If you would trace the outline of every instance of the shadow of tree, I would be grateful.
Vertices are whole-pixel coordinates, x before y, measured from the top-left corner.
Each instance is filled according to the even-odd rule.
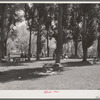
[[[27,80],[32,79],[33,80],[44,77],[48,76],[49,75],[44,75],[38,74],[44,70],[41,68],[28,68],[26,69],[15,69],[6,71],[0,72],[0,82],[3,83],[12,81],[21,80],[19,81],[23,80]],[[89,62],[75,61],[71,61],[69,62],[63,63],[61,64],[65,67],[64,71],[65,71],[72,70],[67,67],[82,67],[89,66],[93,65]],[[12,66],[23,66],[26,64],[22,63],[0,63],[0,66],[9,66],[7,67]]]
[[[37,61],[34,60],[30,60],[32,61],[26,61],[14,62],[10,62],[0,63],[0,67],[7,66],[7,67],[14,66],[26,66],[25,63],[33,63]]]
[[[75,62],[77,61],[73,62],[69,62],[63,63],[61,64],[65,67],[80,67],[87,66],[91,66],[92,65],[88,60],[87,62],[79,61]]]
[[[0,63],[0,67],[5,67],[8,66],[6,67],[17,66],[25,66],[25,64],[23,63],[11,62],[7,63]]]
[[[39,72],[42,72],[42,68],[34,68],[34,69],[19,69],[19,70],[10,70],[10,71],[4,71],[4,72],[0,72],[0,81],[1,83],[10,82],[10,81],[15,81],[15,80],[28,80],[28,79],[31,79],[34,80],[34,79],[40,78],[48,75],[40,75],[40,74],[38,74]],[[37,73],[37,74],[36,74]]]

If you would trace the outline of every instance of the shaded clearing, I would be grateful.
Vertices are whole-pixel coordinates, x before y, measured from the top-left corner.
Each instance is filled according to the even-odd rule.
[[[87,62],[79,61],[75,62],[77,61],[73,62],[70,62],[62,63],[64,67],[80,67],[89,66],[93,65],[88,61]]]
[[[12,81],[16,81],[21,80],[19,81],[23,80],[27,80],[31,79],[32,80],[45,77],[48,76],[50,75],[48,75],[44,74],[46,75],[38,74],[44,71],[43,70],[42,64],[41,62],[41,66],[37,66],[37,68],[33,68],[35,67],[34,61],[32,62],[31,63],[33,67],[31,69],[29,64],[25,65],[26,61],[25,63],[13,63],[15,62],[11,63],[0,63],[1,68],[3,66],[7,67],[5,66],[10,67],[11,66],[18,67],[16,66],[20,67],[18,66],[24,66],[22,67],[27,66],[27,68],[23,69],[14,69],[6,71],[5,70],[2,72],[0,72],[0,82],[3,83]],[[67,62],[68,61],[62,63],[63,67],[64,65],[64,70],[62,71],[68,71],[73,69],[69,69],[69,67],[82,67],[91,66],[92,65],[89,61],[85,62],[79,61],[69,61]],[[43,61],[48,61],[52,59],[50,59],[43,59]],[[54,62],[50,63],[48,63],[52,65],[53,63]],[[62,73],[61,71],[60,73]]]
[[[11,62],[9,63],[0,63],[0,67],[5,67],[18,66],[24,66],[26,64],[20,63]]]
[[[3,67],[8,66],[6,67],[15,66],[26,66],[25,63],[33,63],[37,61],[32,61],[34,60],[30,61],[26,61],[14,62],[10,62],[0,63],[0,67],[2,67],[5,66]]]
[[[42,72],[42,68],[35,68],[33,69],[23,69],[17,70],[13,70],[2,72],[0,72],[0,82],[5,83],[3,82],[7,82],[19,80],[23,80],[34,79],[44,77],[44,75],[40,75],[36,73]]]

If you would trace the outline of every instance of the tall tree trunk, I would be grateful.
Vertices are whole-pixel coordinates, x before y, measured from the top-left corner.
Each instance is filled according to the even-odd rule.
[[[4,45],[5,43],[4,50],[4,55],[7,56],[7,40],[6,38]]]
[[[82,41],[83,53],[83,60],[84,62],[87,61],[87,48],[84,42],[84,40]]]
[[[73,35],[74,47],[75,49],[74,56],[77,57],[77,52],[78,40],[78,36],[76,32],[77,28],[76,27],[76,13],[78,12],[73,12],[72,16],[73,14]]]
[[[0,60],[2,58],[4,58],[4,40],[5,30],[4,32],[6,20],[6,16],[7,12],[6,14],[7,10],[7,6],[8,5],[4,4],[2,6],[3,11],[2,14],[1,18],[2,16],[1,25],[1,48],[0,49],[2,50],[0,50],[2,53],[1,58],[0,56]]]
[[[47,30],[47,57],[49,57],[49,37],[48,36],[49,32]]]
[[[2,52],[1,47],[2,49],[1,40],[0,43],[0,60],[1,62]],[[1,37],[0,36],[0,38],[1,38]]]
[[[77,40],[74,41],[75,51],[75,57],[79,56],[78,55],[77,53],[78,41]]]
[[[99,61],[100,59],[100,34],[98,37],[98,41],[97,52],[98,56],[97,54]]]
[[[83,54],[83,60],[84,62],[87,61],[87,50],[86,37],[86,12],[84,12],[83,23],[83,29],[82,38],[82,42]]]
[[[60,59],[62,50],[62,34],[63,36],[62,27],[62,15],[63,11],[62,6],[61,4],[58,4],[58,30],[57,39],[57,43],[56,56],[56,63],[60,63]]]
[[[41,26],[40,20],[39,19],[39,23],[37,36],[37,60],[40,60],[40,53],[41,43],[40,45],[41,39],[41,34],[40,30]]]
[[[30,62],[31,54],[31,38],[32,34],[31,30],[32,32],[31,27],[30,25],[30,31],[29,44],[29,48],[28,53],[29,57],[28,59]]]

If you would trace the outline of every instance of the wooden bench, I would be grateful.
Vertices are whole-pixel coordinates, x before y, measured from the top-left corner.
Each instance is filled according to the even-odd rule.
[[[19,62],[20,60],[21,55],[18,51],[18,53],[10,53],[10,62],[11,60],[15,62]]]
[[[11,58],[14,62],[27,61],[28,61],[28,55],[23,55],[19,53],[15,54],[17,53],[14,53],[10,55],[10,60]]]

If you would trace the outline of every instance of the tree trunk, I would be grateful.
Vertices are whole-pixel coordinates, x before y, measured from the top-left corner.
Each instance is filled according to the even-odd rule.
[[[2,51],[1,48],[2,48],[1,45],[1,40],[0,43],[0,62],[1,60],[2,55]]]
[[[78,41],[77,40],[74,41],[75,53],[75,57],[79,56],[78,55],[77,53]]]
[[[5,40],[4,52],[4,55],[7,56],[7,40]]]
[[[6,31],[4,31],[6,19],[6,16],[7,12],[6,14],[7,9],[7,5],[5,4],[3,4],[2,7],[3,11],[1,17],[2,17],[1,24],[1,45],[0,48],[1,46],[0,50],[1,49],[0,51],[2,52],[0,59],[3,58],[4,58],[4,37],[5,33],[4,32]]]
[[[63,34],[62,29],[62,15],[63,11],[62,6],[61,4],[58,4],[58,30],[57,39],[57,43],[56,56],[56,63],[60,63],[60,59],[62,50],[62,34],[63,36],[62,32]]]
[[[83,29],[82,38],[82,42],[83,54],[83,60],[84,62],[87,61],[87,50],[86,37],[86,13],[84,11],[83,24]]]
[[[32,34],[31,29],[31,25],[30,28],[30,33],[29,42],[29,46],[28,55],[29,55],[28,59],[30,62],[31,54],[31,36]]]
[[[83,60],[84,62],[87,61],[87,51],[86,42],[85,44],[83,39],[82,43],[83,53]]]
[[[97,52],[98,56],[97,54],[99,61],[100,59],[100,34],[98,37],[98,41]]]
[[[48,31],[47,32],[47,57],[49,57],[49,42]]]
[[[41,26],[40,21],[39,19],[39,23],[37,36],[37,60],[40,60],[40,49],[41,43],[40,45],[41,39],[41,35],[40,28]]]

